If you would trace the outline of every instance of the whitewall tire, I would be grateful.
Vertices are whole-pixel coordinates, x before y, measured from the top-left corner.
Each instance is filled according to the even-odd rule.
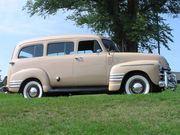
[[[39,82],[35,81],[32,81],[28,82],[25,86],[23,90],[23,94],[24,98],[41,98],[43,94],[43,90],[41,84]]]
[[[128,94],[148,94],[151,90],[151,82],[145,77],[141,75],[134,75],[130,77],[129,77],[126,82],[125,85],[125,92]]]

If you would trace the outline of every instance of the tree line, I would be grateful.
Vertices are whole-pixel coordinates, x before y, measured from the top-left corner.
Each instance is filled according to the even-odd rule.
[[[65,12],[70,11],[70,15],[67,16],[67,19],[73,20],[78,26],[86,26],[96,33],[103,35],[107,35],[111,37],[118,45],[121,51],[128,52],[142,52],[146,50],[150,52],[158,48],[158,45],[161,45],[170,50],[169,43],[174,41],[173,40],[172,30],[164,18],[165,15],[169,15],[172,17],[178,17],[180,10],[180,0],[28,0],[24,8],[32,16],[35,14],[45,17],[49,15],[55,15],[59,11]]]

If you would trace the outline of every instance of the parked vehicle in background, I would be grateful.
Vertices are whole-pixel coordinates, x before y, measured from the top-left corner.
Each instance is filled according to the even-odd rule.
[[[0,92],[8,92],[7,89],[6,84],[7,86],[7,76],[5,76],[3,80],[0,81]]]
[[[126,53],[120,52],[115,43],[111,39],[95,35],[70,35],[68,36],[64,36],[48,37],[30,40],[19,43],[15,48],[12,59],[10,63],[7,84],[8,91],[18,93],[22,93],[25,98],[43,97],[43,93],[50,92],[57,92],[90,91],[103,91],[116,92],[114,91],[124,92],[128,94],[146,94],[150,92],[162,91],[166,88],[176,89],[176,76],[172,74],[168,63],[164,57],[154,54],[132,53]]]
[[[177,83],[180,83],[180,72],[171,72],[176,75]]]
[[[3,87],[0,87],[0,92],[3,92]]]

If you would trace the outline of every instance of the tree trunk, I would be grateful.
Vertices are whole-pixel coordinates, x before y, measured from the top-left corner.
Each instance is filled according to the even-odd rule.
[[[137,43],[138,42],[128,41],[124,39],[119,38],[122,36],[120,34],[119,36],[115,35],[117,36],[112,39],[117,43],[117,44],[121,52],[138,52],[138,47]]]
[[[137,42],[133,41],[128,41],[127,45],[126,43],[127,48],[126,48],[125,52],[138,52],[138,46]]]
[[[112,14],[112,20],[113,24],[111,32],[112,31],[113,31],[113,35],[112,38],[117,44],[119,48],[123,53],[125,49],[123,48],[125,47],[123,42],[122,41],[124,40],[122,40],[124,36],[123,29],[123,25],[121,20],[122,19],[118,17],[119,13],[119,0],[113,0],[111,1],[112,7],[112,9],[110,9],[112,13],[111,16]]]
[[[119,0],[112,0],[110,6],[111,4],[110,14],[112,17],[113,26],[111,31],[113,31],[113,39],[118,45],[118,46],[122,52],[138,52],[138,43],[134,41],[131,41],[131,40],[128,36],[127,32],[124,32],[124,25],[122,20],[120,20],[124,18],[119,18]],[[128,23],[130,27],[129,26],[130,30],[129,30],[131,33],[132,25],[136,20],[137,16],[138,0],[128,0],[128,4],[127,6],[128,8],[127,17],[129,21]]]
[[[130,30],[129,32],[133,32],[132,30],[132,26],[135,22],[136,23],[137,16],[138,10],[138,6],[139,0],[128,0],[128,15],[129,19],[128,17],[129,22]],[[138,52],[138,41],[134,41],[130,40],[127,36],[126,38],[127,39],[126,42],[126,48],[125,52]]]

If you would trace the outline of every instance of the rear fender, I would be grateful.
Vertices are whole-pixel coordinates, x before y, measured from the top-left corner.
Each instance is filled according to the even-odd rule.
[[[11,82],[12,85],[12,83],[19,84],[21,86],[24,81],[28,79],[33,78],[37,79],[41,82],[43,89],[44,92],[46,92],[50,89],[51,89],[49,81],[49,78],[46,72],[41,69],[37,68],[29,68],[31,69],[26,69],[20,70],[20,71],[15,73],[11,75],[11,78],[9,78],[8,86]],[[12,88],[9,86],[10,91],[16,92],[20,91],[19,90],[18,86],[17,88]]]

